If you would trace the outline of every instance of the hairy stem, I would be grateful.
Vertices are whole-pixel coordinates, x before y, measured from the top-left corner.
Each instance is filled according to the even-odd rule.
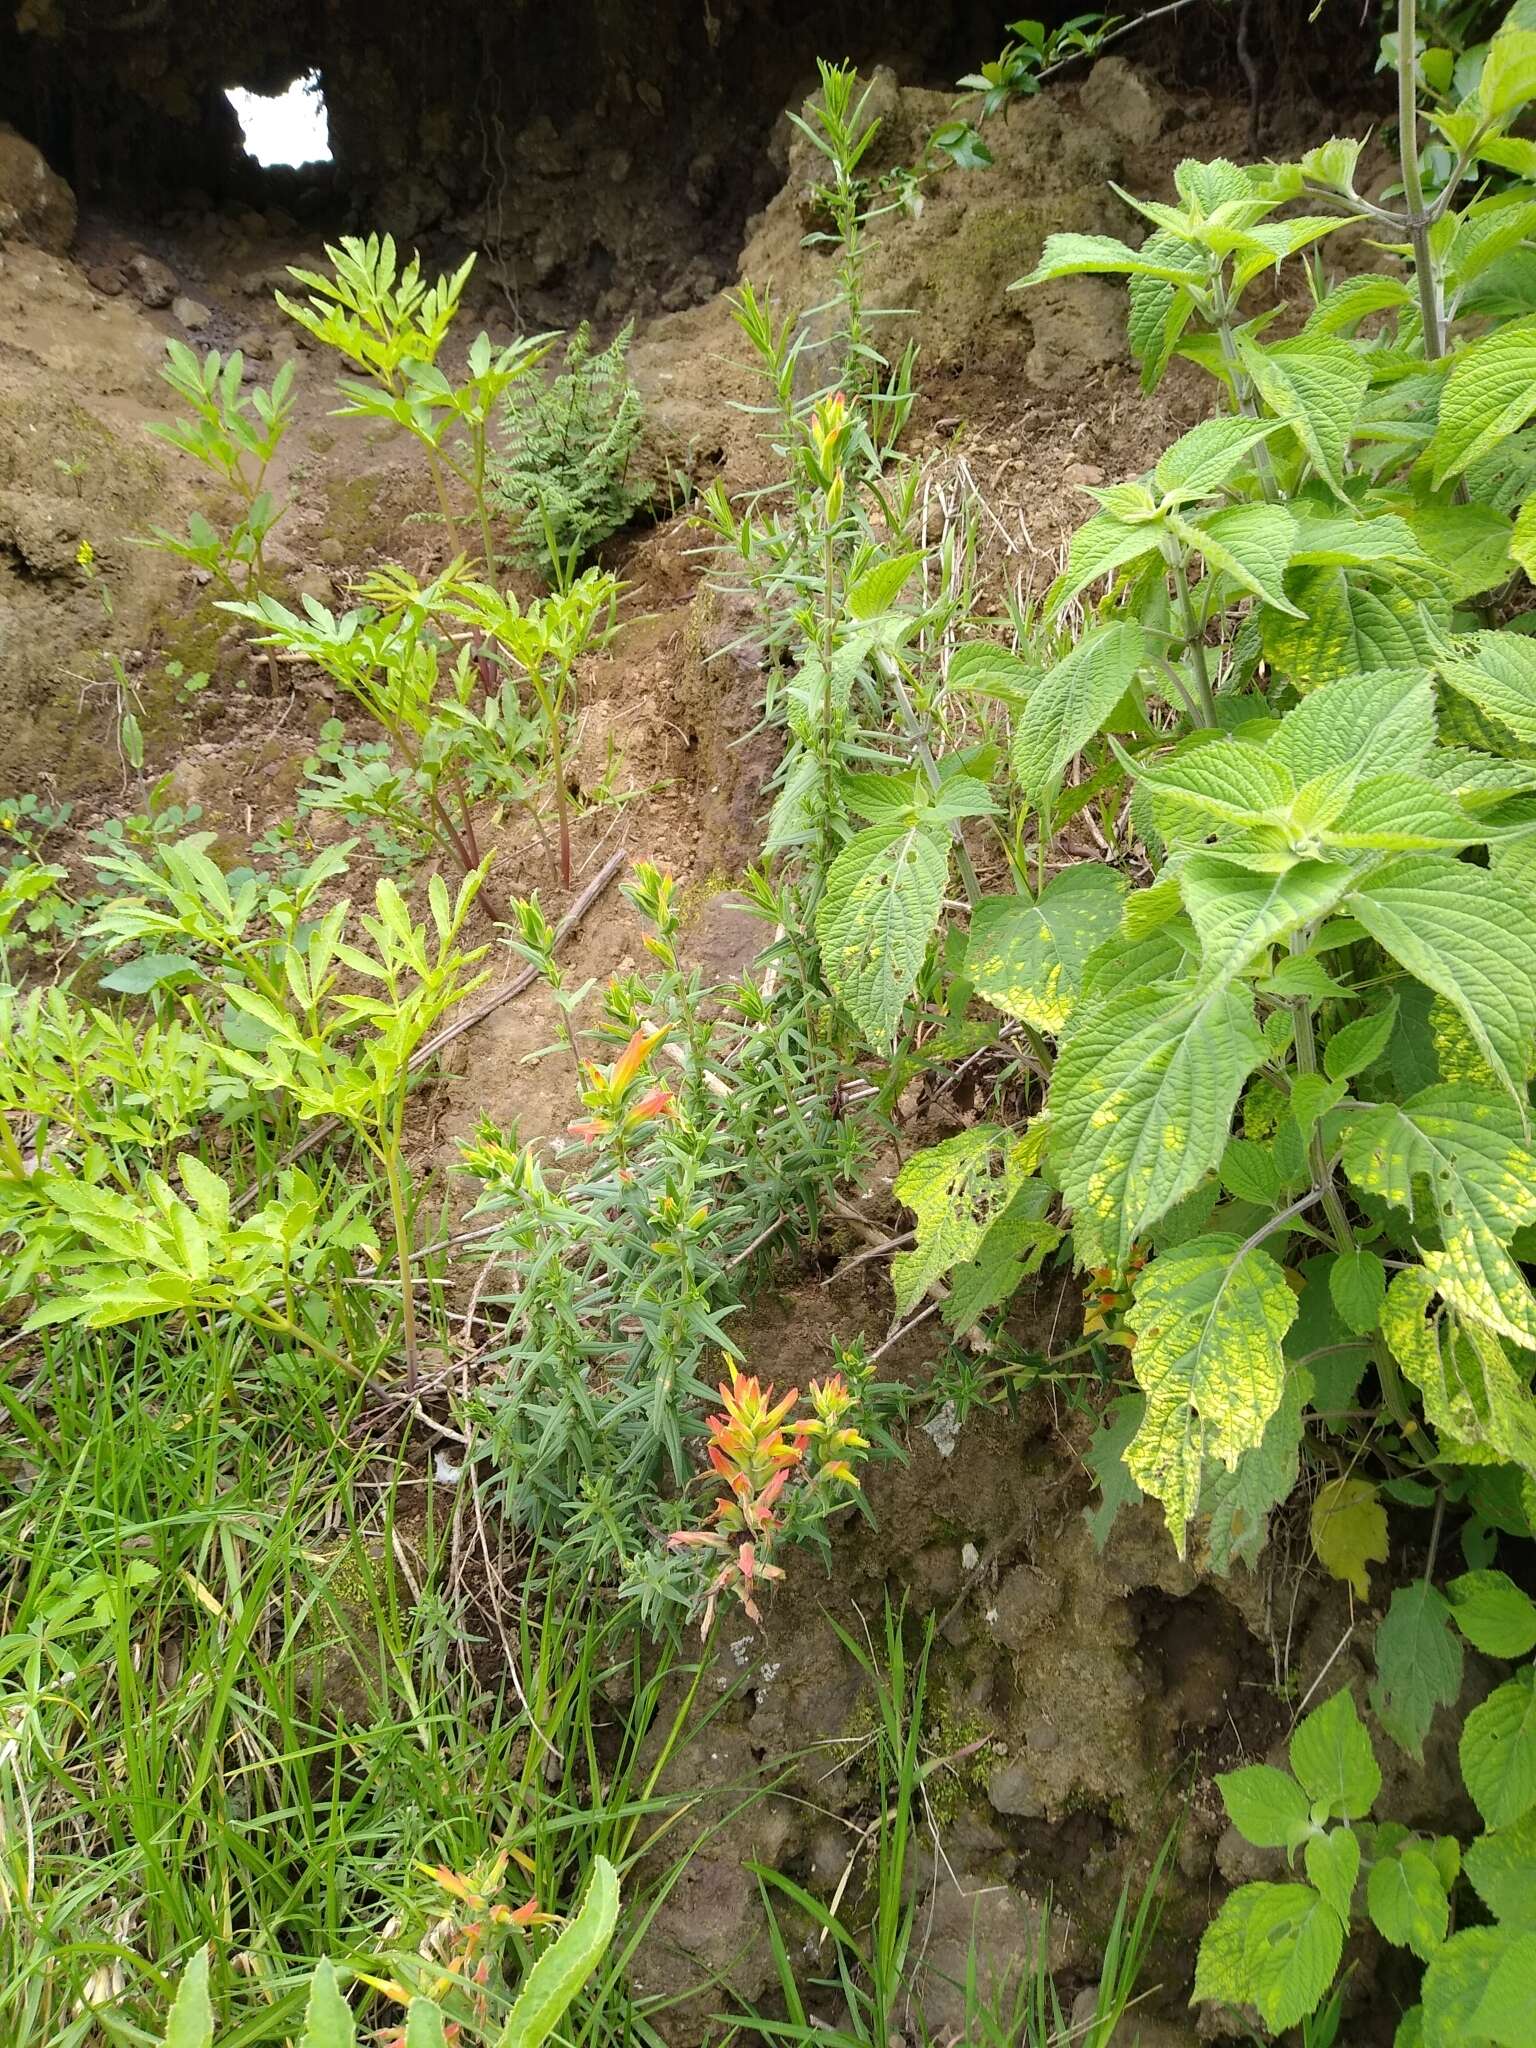
[[[1444,354],[1444,329],[1439,280],[1430,242],[1430,217],[1426,211],[1418,149],[1417,66],[1416,44],[1417,0],[1399,0],[1397,58],[1400,165],[1407,210],[1406,223],[1413,250],[1415,277],[1419,296],[1426,359],[1437,360]]]

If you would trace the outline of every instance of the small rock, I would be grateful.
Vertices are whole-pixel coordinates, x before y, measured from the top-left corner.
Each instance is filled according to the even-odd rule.
[[[173,316],[183,328],[190,332],[200,331],[208,326],[213,316],[210,307],[184,294],[180,294],[172,299],[171,308]]]
[[[343,565],[345,558],[344,550],[339,540],[328,536],[319,542],[315,551],[318,562],[329,568],[336,568]]]
[[[126,267],[127,286],[145,307],[157,310],[170,306],[177,293],[178,281],[175,273],[167,264],[141,250],[128,260]]]
[[[335,600],[330,575],[318,565],[310,565],[300,570],[291,580],[291,586],[296,597],[302,600],[308,598],[329,609]]]
[[[1060,1738],[1058,1732],[1049,1722],[1039,1721],[1030,1725],[1025,1732],[1025,1739],[1029,1748],[1043,1754],[1049,1753],[1058,1747]]]
[[[1088,463],[1073,463],[1062,473],[1062,483],[1069,485],[1096,485],[1102,482],[1105,472],[1099,465]]]
[[[249,329],[237,336],[233,345],[249,360],[262,361],[271,356],[271,344],[265,333],[258,329]]]
[[[112,297],[122,294],[124,283],[121,267],[115,264],[103,264],[86,267],[85,276],[92,289],[102,296]]]
[[[73,242],[77,220],[76,198],[70,186],[50,168],[41,152],[14,129],[0,123],[0,243],[16,234],[56,254],[66,254]]]
[[[1170,96],[1145,74],[1121,56],[1100,57],[1080,90],[1080,103],[1089,117],[1127,143],[1143,147],[1157,140],[1172,123],[1178,111]]]
[[[1045,1809],[1028,1769],[1022,1760],[1009,1760],[998,1765],[989,1775],[987,1789],[988,1801],[998,1813],[1020,1818],[1040,1818],[1044,1816]]]

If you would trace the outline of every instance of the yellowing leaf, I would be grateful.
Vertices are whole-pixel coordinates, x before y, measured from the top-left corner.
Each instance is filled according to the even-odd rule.
[[[1314,1551],[1329,1574],[1350,1584],[1361,1599],[1370,1598],[1368,1563],[1386,1561],[1388,1555],[1387,1518],[1374,1486],[1362,1479],[1343,1477],[1326,1483],[1314,1499],[1311,1515],[1311,1532]]]
[[[985,1001],[1041,1031],[1057,1035],[1068,1018],[1080,989],[1083,964],[1095,949],[1114,935],[1121,921],[1123,887],[1115,872],[1097,863],[1084,863],[1056,875],[1036,902],[1023,895],[983,899],[975,908],[970,926],[964,974]]]

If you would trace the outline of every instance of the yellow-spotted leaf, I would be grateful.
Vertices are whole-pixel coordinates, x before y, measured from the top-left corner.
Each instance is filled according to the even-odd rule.
[[[1497,1336],[1474,1325],[1464,1326],[1443,1310],[1430,1314],[1437,1295],[1436,1282],[1422,1266],[1400,1272],[1387,1289],[1380,1326],[1395,1360],[1422,1393],[1426,1419],[1461,1462],[1511,1462],[1536,1478],[1536,1400],[1531,1393],[1529,1364],[1518,1370]]]
[[[1181,1557],[1184,1553],[1186,1526],[1199,1506],[1203,1474],[1209,1460],[1233,1470],[1242,1456],[1258,1447],[1283,1397],[1286,1368],[1280,1344],[1296,1313],[1296,1298],[1274,1260],[1227,1234],[1209,1234],[1163,1253],[1142,1270],[1126,1320],[1137,1336],[1132,1365],[1147,1402],[1142,1422],[1126,1454],[1126,1466],[1144,1491],[1158,1496]]]
[[[1057,874],[1036,902],[1025,895],[986,898],[975,907],[970,926],[964,976],[987,1003],[1053,1036],[1060,1033],[1080,992],[1083,965],[1095,949],[1115,935],[1122,915],[1123,884],[1115,872],[1098,863],[1084,863]]]

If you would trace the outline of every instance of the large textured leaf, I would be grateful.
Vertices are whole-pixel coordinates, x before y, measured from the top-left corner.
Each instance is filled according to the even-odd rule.
[[[1469,346],[1454,362],[1442,394],[1436,430],[1426,455],[1436,487],[1467,469],[1521,428],[1536,410],[1536,318],[1511,323]]]
[[[1200,550],[1209,571],[1223,575],[1274,610],[1302,619],[1302,614],[1286,594],[1284,577],[1295,543],[1295,521],[1285,507],[1262,504],[1234,506],[1190,522],[1171,512],[1168,516],[1169,527],[1187,546]]]
[[[1439,651],[1438,638],[1427,621],[1422,602],[1408,590],[1388,584],[1377,588],[1342,568],[1295,569],[1288,580],[1289,595],[1302,618],[1267,610],[1262,622],[1264,654],[1280,670],[1306,686],[1373,669],[1427,667]]]
[[[1332,1817],[1354,1821],[1368,1814],[1381,1788],[1382,1779],[1370,1739],[1348,1690],[1339,1690],[1301,1721],[1289,1740],[1290,1767],[1313,1801]]]
[[[1536,1667],[1526,1665],[1469,1714],[1461,1739],[1459,1754],[1464,1784],[1488,1827],[1500,1828],[1516,1824],[1536,1807]]]
[[[1348,908],[1371,936],[1409,973],[1458,1007],[1490,1067],[1524,1112],[1525,1087],[1536,1030],[1536,966],[1529,947],[1512,943],[1512,936],[1529,928],[1529,895],[1501,874],[1426,855],[1395,861],[1363,883],[1350,898]]]
[[[1448,1585],[1447,1594],[1459,1631],[1482,1653],[1507,1660],[1522,1658],[1536,1648],[1536,1604],[1503,1572],[1485,1568],[1464,1573]]]
[[[1463,1929],[1452,1935],[1430,1962],[1423,1981],[1423,2048],[1481,2048],[1492,2039],[1503,2048],[1530,2048],[1531,2031],[1491,2034],[1481,2019],[1482,2008],[1497,1986],[1507,1986],[1513,1976],[1517,2007],[1527,2022],[1536,2000],[1536,1936],[1517,1928],[1480,1926]]]
[[[1198,424],[1165,450],[1154,470],[1154,484],[1158,492],[1192,500],[1209,496],[1225,483],[1242,460],[1257,444],[1278,430],[1278,422],[1223,414]]]
[[[914,1155],[897,1176],[893,1189],[898,1199],[913,1211],[916,1219],[916,1250],[899,1254],[893,1263],[892,1279],[898,1313],[906,1314],[936,1281],[961,1262],[974,1259],[991,1226],[1005,1213],[1026,1176],[1030,1151],[1024,1143],[994,1126],[977,1125]]]
[[[1410,1843],[1374,1864],[1368,1880],[1367,1901],[1371,1919],[1384,1937],[1395,1945],[1405,1947],[1424,1960],[1430,1959],[1445,1939],[1449,1924],[1449,1901],[1438,1871],[1427,1851]]]
[[[1365,359],[1347,340],[1311,336],[1266,347],[1243,336],[1239,343],[1244,365],[1269,410],[1295,432],[1316,472],[1336,491],[1342,492],[1348,449],[1371,375]]]
[[[1125,1462],[1139,1485],[1162,1501],[1167,1522],[1182,1557],[1187,1524],[1198,1508],[1206,1462],[1215,1459],[1232,1469],[1243,1454],[1258,1447],[1282,1398],[1286,1372],[1280,1343],[1295,1313],[1295,1298],[1276,1264],[1259,1250],[1244,1251],[1238,1238],[1214,1233],[1164,1252],[1141,1271],[1127,1321],[1138,1337],[1132,1365],[1146,1397],[1146,1411]]]
[[[1060,1052],[1053,1079],[1051,1155],[1073,1217],[1074,1243],[1081,1263],[1123,1271],[1132,1248],[1148,1229],[1218,1164],[1230,1134],[1232,1114],[1243,1083],[1265,1055],[1250,997],[1233,989],[1196,1002],[1186,990],[1142,989],[1107,999],[1073,1027]]]
[[[1021,789],[1032,804],[1041,804],[1056,785],[1065,766],[1101,726],[1130,685],[1145,656],[1145,639],[1139,627],[1129,621],[1115,621],[1086,633],[1067,656],[1040,679],[1016,717],[1010,750],[1011,766]]]
[[[1078,527],[1069,541],[1065,567],[1048,595],[1047,612],[1053,615],[1098,579],[1159,550],[1159,530],[1154,524],[1126,522],[1102,512]]]
[[[1238,1560],[1254,1568],[1267,1540],[1270,1514],[1293,1492],[1298,1478],[1303,1408],[1313,1383],[1307,1371],[1292,1366],[1287,1372],[1281,1402],[1267,1423],[1260,1444],[1244,1452],[1231,1470],[1219,1462],[1208,1467],[1199,1503],[1200,1515],[1209,1517],[1204,1542],[1211,1569],[1224,1576]]]
[[[1295,2025],[1317,2008],[1337,1972],[1345,1930],[1334,1910],[1311,1885],[1256,1883],[1242,1886],[1229,1897],[1201,1941],[1194,1990],[1194,2001],[1217,2000],[1236,2006],[1255,2004],[1269,2029],[1276,2035]]]
[[[1194,311],[1194,302],[1188,290],[1156,276],[1139,275],[1128,278],[1128,338],[1131,352],[1141,365],[1141,387],[1150,393],[1160,381],[1176,345]],[[1201,262],[1200,253],[1182,236],[1161,229],[1148,237],[1142,248],[1143,256],[1162,266]]]
[[[1202,959],[1197,988],[1202,993],[1227,986],[1265,950],[1302,925],[1322,918],[1337,905],[1353,879],[1345,867],[1320,861],[1300,861],[1282,874],[1250,873],[1213,856],[1195,855],[1184,862],[1178,876],[1184,903],[1201,941]]]
[[[1455,801],[1450,794],[1418,774],[1373,775],[1361,781],[1340,813],[1317,834],[1322,846],[1343,851],[1458,851],[1481,842],[1489,835]]]
[[[857,1025],[876,1046],[886,1048],[894,1043],[904,1005],[915,983],[938,922],[948,868],[948,845],[922,826],[877,826],[855,836],[831,864],[816,917],[816,933],[828,982]]]
[[[1418,1247],[1423,1264],[1444,1296],[1462,1315],[1516,1341],[1536,1347],[1536,1301],[1507,1248],[1515,1231],[1536,1221],[1536,1154],[1523,1142],[1518,1113],[1510,1103],[1493,1092],[1457,1082],[1426,1089],[1400,1105],[1386,1104],[1351,1120],[1344,1137],[1344,1169],[1359,1188],[1415,1215],[1431,1217],[1441,1248]]]
[[[1235,737],[1182,747],[1160,760],[1143,760],[1135,765],[1140,783],[1161,798],[1170,799],[1205,818],[1238,825],[1287,821],[1295,787],[1290,776],[1265,747]]]
[[[1288,771],[1298,786],[1323,773],[1353,768],[1363,777],[1379,771],[1415,769],[1430,753],[1435,737],[1433,689],[1423,668],[1405,670],[1379,669],[1337,679],[1313,691],[1283,718],[1267,749],[1274,761]]]
[[[1465,1874],[1498,1921],[1536,1931],[1536,1808],[1510,1827],[1479,1838],[1470,1845],[1465,1856]]]
[[[1381,1319],[1382,1332],[1397,1362],[1422,1393],[1426,1419],[1446,1439],[1449,1453],[1465,1460],[1507,1460],[1536,1477],[1536,1399],[1532,1398],[1528,1373],[1518,1372],[1497,1337],[1476,1328],[1462,1329],[1446,1315],[1425,1319],[1437,1291],[1435,1282],[1421,1266],[1399,1273],[1388,1288]]]
[[[1504,726],[1522,743],[1536,743],[1536,644],[1529,637],[1505,632],[1474,633],[1459,643],[1460,657],[1442,662],[1440,671],[1446,683]]]
[[[1050,881],[1037,903],[1025,895],[987,898],[975,906],[970,923],[964,975],[986,1002],[1042,1032],[1060,1033],[1080,992],[1083,966],[1091,954],[1118,930],[1123,908],[1123,884],[1113,871],[1097,863],[1085,863],[1062,871]]]
[[[1205,271],[1193,249],[1185,259],[1147,244],[1139,252],[1110,236],[1075,233],[1059,233],[1048,236],[1036,268],[1009,289],[1025,288],[1057,278],[1089,274],[1116,274],[1152,277],[1175,283],[1201,283]]]
[[[1371,1707],[1388,1734],[1413,1757],[1422,1761],[1423,1743],[1437,1707],[1453,1705],[1460,1694],[1465,1663],[1461,1644],[1451,1624],[1450,1608],[1441,1592],[1420,1577],[1395,1590],[1386,1616],[1377,1629],[1374,1649],[1378,1676],[1370,1694]]]

